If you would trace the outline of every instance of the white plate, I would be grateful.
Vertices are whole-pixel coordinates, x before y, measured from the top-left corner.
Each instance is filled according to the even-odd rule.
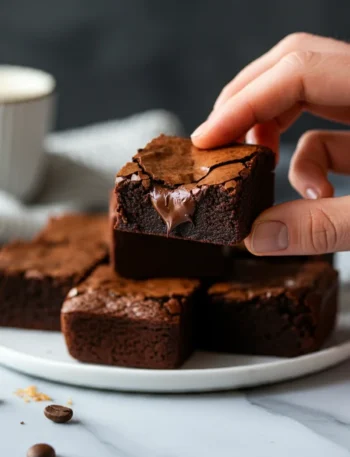
[[[0,328],[0,364],[25,373],[58,382],[88,387],[126,391],[149,392],[180,392],[209,391],[240,388],[274,383],[307,375],[335,365],[350,357],[350,314],[342,312],[335,334],[324,349],[316,353],[290,359],[197,352],[181,369],[168,371],[124,368],[85,364],[80,364],[70,357],[66,350],[62,335],[58,333],[9,329]]]

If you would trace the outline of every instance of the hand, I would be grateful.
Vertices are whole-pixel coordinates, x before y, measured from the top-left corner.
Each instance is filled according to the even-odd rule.
[[[248,142],[267,145],[277,153],[280,135],[305,111],[327,119],[350,125],[350,45],[333,39],[298,33],[288,36],[268,52],[243,70],[221,92],[209,117],[192,135],[193,144],[201,148],[214,147],[246,137]],[[256,255],[293,255],[314,254],[350,250],[350,196],[333,199],[333,188],[327,178],[328,171],[350,174],[350,131],[311,131],[301,136],[291,163],[289,179],[294,188],[308,200],[300,200],[281,204],[267,210],[258,217],[253,226],[252,232],[246,240],[246,247]]]

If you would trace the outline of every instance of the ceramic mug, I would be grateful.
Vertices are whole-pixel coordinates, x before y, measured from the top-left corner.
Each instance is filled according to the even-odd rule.
[[[23,201],[29,200],[39,188],[44,174],[45,166],[45,154],[43,146],[43,140],[52,126],[54,103],[55,80],[51,75],[40,70],[24,67],[5,65],[0,65],[0,190],[5,191]]]

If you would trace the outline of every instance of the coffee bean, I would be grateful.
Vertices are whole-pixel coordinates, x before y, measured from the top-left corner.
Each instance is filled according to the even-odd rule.
[[[44,413],[47,418],[52,421],[56,423],[65,423],[69,421],[72,417],[73,413],[72,409],[69,408],[64,406],[56,405],[50,405],[45,408]]]
[[[56,455],[55,451],[50,445],[44,444],[37,444],[28,449],[27,453],[27,457],[56,457]]]

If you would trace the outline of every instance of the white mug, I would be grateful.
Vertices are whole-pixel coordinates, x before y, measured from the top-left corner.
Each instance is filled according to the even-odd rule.
[[[51,75],[40,70],[18,66],[0,65],[0,189],[7,192],[24,201],[30,200],[42,182],[45,169],[45,154],[43,146],[43,140],[52,126],[54,105],[55,80]]]

